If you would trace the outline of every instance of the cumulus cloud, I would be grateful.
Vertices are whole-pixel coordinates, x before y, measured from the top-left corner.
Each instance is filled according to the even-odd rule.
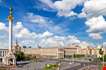
[[[24,19],[32,23],[45,24],[46,24],[47,21],[45,20],[47,19],[38,15],[34,15],[33,13],[27,13],[27,15],[23,17]]]
[[[101,34],[106,32],[106,22],[103,16],[100,16],[96,17],[92,17],[92,18],[87,20],[85,24],[89,27],[88,28],[87,32],[89,32],[89,37],[92,37],[94,39],[102,39],[102,38]]]
[[[54,8],[53,2],[51,0],[47,0],[43,1],[45,0],[39,0],[46,5],[48,6],[46,7],[53,8]]]
[[[6,28],[5,24],[1,22],[0,23],[0,30],[5,30]]]
[[[106,15],[106,0],[89,0],[84,3],[83,13],[84,11],[87,15],[89,17],[97,16],[102,15]]]
[[[82,13],[78,14],[78,17],[81,18],[86,18],[87,16],[88,15],[84,12],[80,12]]]
[[[50,8],[55,9],[53,10],[57,10],[58,14],[57,12],[57,15],[62,16],[69,17],[70,16],[74,16],[79,15],[75,12],[71,10],[73,9],[78,5],[84,4],[83,3],[87,0],[64,0],[52,2],[52,0],[47,0],[43,1],[45,0],[40,0],[41,2]]]
[[[80,42],[80,41],[77,37],[69,35],[70,36],[54,36],[47,38],[43,38],[40,43],[40,45],[42,45],[44,47],[54,47],[52,46],[57,47],[66,47],[71,44],[79,44]]]
[[[81,4],[87,0],[63,0],[61,1],[56,1],[54,4],[55,7],[58,11],[58,15],[63,16],[69,16],[78,15],[76,13],[71,10],[74,9],[76,6]]]
[[[51,33],[47,31],[43,33],[42,36],[44,37],[48,37],[53,36],[53,33]]]
[[[106,30],[106,22],[104,18],[102,17],[104,16],[97,16],[99,17],[94,17],[90,19],[85,23],[89,28],[87,31],[88,32],[105,32]]]
[[[102,38],[101,34],[97,33],[90,33],[89,36],[90,37],[94,39],[102,39]]]
[[[103,44],[103,47],[106,47],[106,42],[103,42],[102,46]]]
[[[50,38],[44,39],[42,39],[39,45],[41,45],[43,47],[62,47],[60,43],[60,42],[55,39],[51,37]]]
[[[51,32],[54,33],[63,33],[69,29],[67,28],[64,26],[64,27],[56,23],[50,19],[50,18],[38,15],[36,15],[33,13],[26,13],[28,14],[23,17],[25,20],[26,21],[28,22],[26,23],[34,23],[39,29],[43,29],[45,32],[46,30]],[[75,14],[73,13],[72,13],[73,15]],[[34,22],[32,22],[33,19]]]
[[[60,11],[60,13],[59,11],[57,15],[62,16],[68,17],[71,16],[77,16],[77,13],[76,13],[72,11]]]
[[[82,48],[85,48],[91,45],[85,41],[82,41],[80,44],[81,49]]]
[[[106,0],[89,0],[84,2],[84,7],[82,11],[83,12],[79,14],[85,13],[84,14],[86,15],[81,15],[83,18],[83,16],[87,18],[87,21],[85,23],[89,28],[88,27],[87,32],[91,33],[88,35],[94,39],[102,39],[102,35],[100,35],[106,32],[106,21],[104,17],[102,16],[106,16]]]
[[[17,22],[15,26],[14,24],[13,32],[14,36],[13,34],[14,41],[15,43],[15,39],[19,39],[18,40],[21,45],[25,45],[34,47],[38,47],[38,43],[41,47],[63,47],[69,44],[76,43],[76,44],[80,43],[80,40],[76,37],[71,35],[67,36],[59,36],[54,34],[54,33],[47,31],[46,31],[42,33],[31,32],[29,29],[23,26],[22,22]],[[3,38],[1,38],[2,35],[0,34],[0,45],[4,46],[6,46],[2,48],[8,47],[8,32],[4,32],[6,36]],[[3,22],[2,24],[3,26],[7,28],[9,28],[5,26]],[[2,28],[3,30],[6,28]]]

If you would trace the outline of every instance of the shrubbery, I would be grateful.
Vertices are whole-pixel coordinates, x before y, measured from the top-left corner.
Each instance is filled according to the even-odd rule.
[[[58,64],[46,64],[43,70],[56,70],[58,68]]]
[[[74,55],[65,56],[65,58],[74,58],[72,57],[76,58],[80,58],[86,56],[82,54],[72,54]]]

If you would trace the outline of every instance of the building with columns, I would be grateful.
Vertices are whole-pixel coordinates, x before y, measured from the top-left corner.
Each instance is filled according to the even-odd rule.
[[[8,51],[8,49],[0,49],[0,62],[2,62],[4,57],[7,55]]]

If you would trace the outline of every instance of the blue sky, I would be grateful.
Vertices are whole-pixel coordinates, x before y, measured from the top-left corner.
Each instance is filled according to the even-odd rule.
[[[54,35],[50,38],[54,38],[54,36],[63,37],[73,36],[77,38],[80,42],[84,42],[97,45],[105,43],[106,39],[106,9],[105,11],[106,5],[106,1],[104,0],[68,0],[12,0],[13,9],[14,23],[14,28],[17,27],[18,23],[20,23],[18,24],[27,30],[24,31],[31,33],[31,34],[34,33],[37,35],[42,35],[45,33],[49,34],[48,35],[52,34]],[[3,0],[0,0],[0,22],[3,23],[0,25],[5,24],[4,27],[8,27],[8,24],[7,17],[9,14],[9,10],[10,0],[3,2]],[[3,28],[1,27],[1,38],[3,34]],[[17,39],[19,38],[19,41],[23,39],[22,37],[22,39],[18,37],[16,35]],[[24,41],[29,39],[25,38],[24,37]],[[35,39],[33,43],[36,42]],[[30,40],[34,39],[35,38],[30,39]],[[16,39],[15,36],[14,38]],[[16,34],[18,34],[17,32]]]

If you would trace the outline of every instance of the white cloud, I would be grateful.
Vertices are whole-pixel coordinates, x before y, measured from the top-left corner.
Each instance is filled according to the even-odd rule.
[[[85,2],[87,0],[64,0],[52,2],[51,0],[39,0],[50,8],[55,9],[53,10],[57,10],[58,14],[57,12],[57,15],[62,16],[69,17],[70,16],[74,16],[79,15],[73,11],[71,10],[73,9],[78,5],[79,5]]]
[[[8,42],[8,36],[7,38],[8,34],[8,30],[5,24],[1,22],[0,23],[0,48],[7,48]]]
[[[104,18],[102,17],[104,16],[97,16],[99,17],[94,17],[90,19],[85,23],[89,28],[87,31],[88,32],[105,32],[106,30],[106,22]]]
[[[45,24],[47,23],[46,18],[42,17],[38,15],[34,15],[33,13],[27,13],[27,15],[23,17],[24,19],[32,23]]]
[[[54,8],[53,2],[50,0],[39,0],[50,8]]]
[[[64,28],[57,24],[53,22],[50,18],[41,16],[39,15],[35,15],[32,13],[27,13],[27,15],[22,18],[26,19],[24,20],[30,23],[35,23],[38,28],[41,29],[49,31],[53,33],[63,33],[69,28]],[[37,22],[32,22],[32,20],[36,21]],[[71,13],[71,15],[74,15],[74,13]],[[64,27],[65,27],[65,26],[64,25]]]
[[[106,16],[106,0],[89,0],[84,3],[84,7],[82,11],[84,11],[81,13],[85,13],[87,18],[88,18],[86,23],[85,24],[90,28],[86,31],[91,33],[89,35],[89,36],[95,39],[97,38],[98,39],[102,39],[102,38],[101,34],[106,32],[106,21],[104,17],[102,16]]]
[[[103,42],[102,46],[103,44],[103,48],[104,46],[106,49],[106,42]]]
[[[80,47],[82,48],[86,48],[91,45],[85,41],[83,41],[80,43]]]
[[[28,29],[24,28],[21,30],[20,31],[17,36],[18,37],[25,37],[30,35],[30,33]]]
[[[46,38],[48,37],[42,39],[40,43],[41,46],[42,44],[42,47],[66,47],[70,44],[79,44],[80,42],[80,41],[77,37],[73,36],[69,35],[71,36],[54,36],[50,37]]]
[[[79,19],[80,18],[87,17],[87,14],[84,12],[80,12],[82,13],[78,14]]]
[[[85,24],[89,27],[88,28],[87,32],[89,32],[89,37],[93,38],[94,39],[102,39],[102,35],[101,34],[106,32],[106,22],[103,16],[100,16],[96,17],[92,17],[92,18],[87,20]]]
[[[46,38],[48,39],[43,38],[40,43],[41,46],[44,47],[61,47],[61,44],[58,42],[60,41],[58,41],[51,37],[52,38]]]
[[[47,31],[43,33],[42,36],[44,37],[48,37],[53,36],[53,33],[51,33]]]
[[[77,15],[76,13],[71,10],[74,9],[76,6],[81,4],[87,0],[63,0],[61,1],[56,1],[54,4],[55,7],[58,11],[58,15],[61,16],[72,16],[74,15],[72,14]]]
[[[61,1],[56,1],[54,4],[57,9],[61,11],[64,10],[62,11],[66,10],[70,10],[74,8],[78,5],[84,2],[86,0],[63,0]]]
[[[89,0],[85,2],[84,4],[83,13],[84,11],[87,15],[89,17],[102,15],[106,15],[106,0]]]
[[[0,23],[0,30],[5,30],[6,28],[5,24],[1,22]]]
[[[79,44],[80,42],[80,41],[77,37],[69,35],[69,36],[66,37],[65,42],[65,43],[70,44],[74,44],[72,43],[76,44]]]
[[[36,33],[32,32],[31,32],[26,28],[22,25],[22,22],[17,22],[17,23],[14,27],[14,34],[16,38],[28,38],[28,39],[32,37],[34,38],[36,35]]]
[[[18,29],[22,29],[23,27],[22,22],[17,22],[14,28],[18,30]]]
[[[90,37],[94,39],[102,39],[102,36],[98,33],[90,33],[89,36]]]
[[[57,15],[62,16],[68,17],[71,16],[77,16],[77,13],[76,13],[72,11],[60,11],[60,13],[59,11]]]
[[[35,47],[39,46],[38,45],[38,44],[42,47],[63,47],[68,45],[69,44],[75,43],[79,43],[80,41],[77,37],[69,35],[70,36],[63,36],[53,35],[55,34],[48,31],[46,31],[42,33],[30,32],[28,28],[27,30],[27,28],[23,26],[22,22],[17,22],[15,26],[14,24],[14,37],[13,35],[14,39],[14,43],[15,41],[16,37],[21,45],[25,45]],[[8,32],[3,32],[6,33],[6,37],[1,38],[2,35],[0,35],[0,45],[2,45],[2,47],[0,48],[6,47],[4,48],[8,47]]]

